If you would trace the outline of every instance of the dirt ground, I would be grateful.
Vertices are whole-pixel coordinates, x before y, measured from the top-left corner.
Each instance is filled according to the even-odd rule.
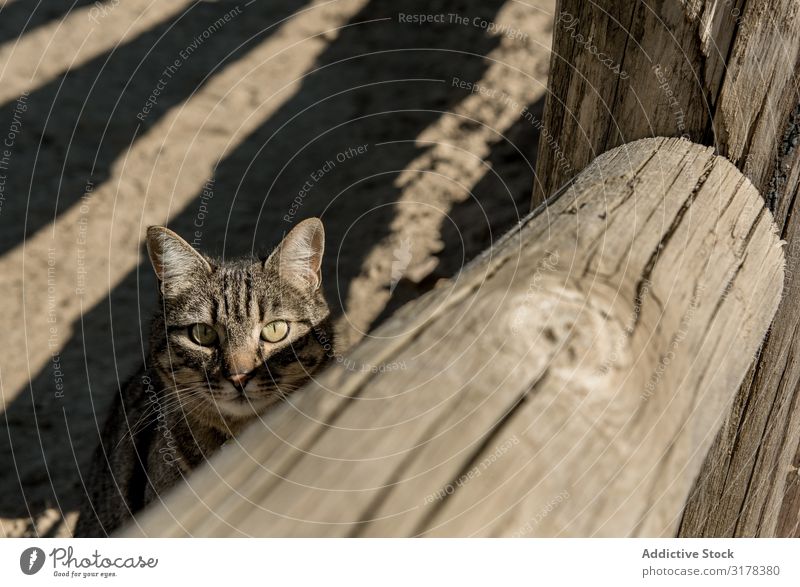
[[[154,275],[143,253],[142,239],[146,225],[166,224],[208,253],[228,256],[269,251],[292,225],[308,216],[321,216],[328,232],[323,281],[346,346],[354,344],[401,305],[451,276],[528,211],[547,74],[554,5],[553,0],[404,0],[280,0],[241,2],[47,0],[42,3],[6,0],[0,2],[0,272],[4,342],[0,358],[0,476],[0,533],[7,536],[69,536],[88,460],[112,396],[143,359],[149,316],[157,299]],[[419,22],[418,14],[443,15],[433,22]]]

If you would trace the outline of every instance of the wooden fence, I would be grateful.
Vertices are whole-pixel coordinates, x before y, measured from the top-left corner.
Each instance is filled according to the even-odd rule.
[[[599,156],[509,234],[449,282],[404,307],[359,346],[220,451],[185,483],[136,518],[121,534],[125,536],[476,536],[671,536],[677,532],[687,498],[781,300],[784,260],[775,224],[756,188],[732,164],[709,148],[680,139],[650,138],[625,144]]]
[[[795,270],[800,243],[800,214],[796,211],[800,181],[800,77],[800,8],[795,0],[671,1],[560,0],[556,12],[549,84],[537,169],[534,202],[538,203],[604,151],[634,140],[658,135],[681,136],[712,147],[735,164],[763,195],[786,246],[787,268],[783,299],[766,339],[745,378],[693,490],[679,532],[684,536],[800,536],[800,361],[798,357],[800,322],[800,279]]]

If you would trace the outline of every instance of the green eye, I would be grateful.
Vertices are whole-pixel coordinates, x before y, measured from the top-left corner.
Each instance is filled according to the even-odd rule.
[[[196,343],[203,346],[211,346],[217,341],[218,337],[217,333],[213,327],[209,325],[201,323],[196,323],[190,327],[189,332],[190,338]]]
[[[261,332],[261,338],[265,341],[272,343],[278,342],[284,339],[288,335],[289,327],[286,321],[280,320],[276,320],[266,325]]]

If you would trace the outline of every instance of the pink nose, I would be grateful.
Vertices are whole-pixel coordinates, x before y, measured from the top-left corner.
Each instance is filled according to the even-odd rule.
[[[243,386],[251,377],[251,373],[237,373],[229,375],[228,378],[233,384],[239,386]]]

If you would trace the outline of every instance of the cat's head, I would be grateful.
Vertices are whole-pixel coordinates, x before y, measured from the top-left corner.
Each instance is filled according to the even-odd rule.
[[[171,386],[184,411],[194,409],[201,414],[240,418],[251,417],[304,383],[331,353],[332,337],[328,324],[329,310],[321,290],[321,264],[324,246],[323,224],[315,218],[298,223],[268,258],[219,262],[206,257],[173,232],[163,227],[149,227],[147,234],[147,249],[160,284],[163,313],[156,321],[151,351],[151,360],[164,381]]]

